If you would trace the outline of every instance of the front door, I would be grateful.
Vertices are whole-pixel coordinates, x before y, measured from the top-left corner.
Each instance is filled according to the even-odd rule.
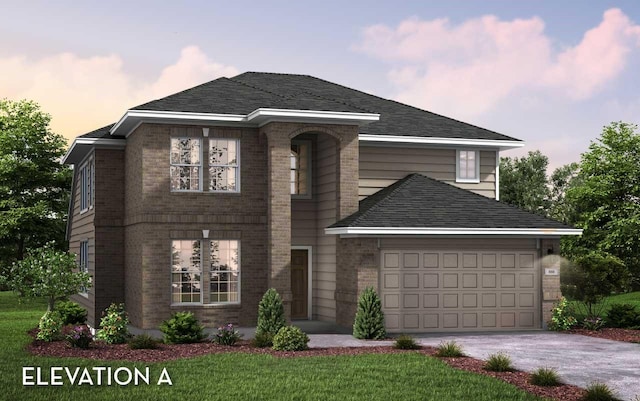
[[[291,250],[291,286],[292,296],[291,319],[308,319],[308,250]]]

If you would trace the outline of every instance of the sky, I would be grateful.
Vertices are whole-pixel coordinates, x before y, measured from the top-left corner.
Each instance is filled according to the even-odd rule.
[[[550,169],[576,161],[611,121],[640,122],[640,1],[562,1],[331,1],[181,1],[169,2],[135,1],[0,1],[0,98],[36,100],[52,117],[52,129],[69,139],[118,120],[128,108],[222,76],[230,77],[247,70],[307,74],[435,112],[526,141],[526,147],[502,155],[516,157],[537,149],[550,158]]]

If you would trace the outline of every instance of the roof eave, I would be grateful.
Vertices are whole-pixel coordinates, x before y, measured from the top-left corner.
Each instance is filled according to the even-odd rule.
[[[501,151],[511,149],[521,148],[525,146],[525,142],[517,140],[501,140],[458,138],[432,137],[392,135],[359,134],[359,141],[363,144],[375,146],[378,145],[388,146],[390,144],[424,144],[440,146],[453,146],[458,147],[462,146],[475,147],[486,147],[497,148]]]
[[[75,139],[70,147],[67,151],[62,160],[62,164],[67,164],[74,165],[82,161],[91,150],[93,147],[108,148],[123,148],[127,145],[125,139],[111,138],[84,138],[80,137]]]
[[[388,235],[392,236],[433,235],[462,236],[519,236],[542,237],[555,237],[575,235],[582,235],[583,229],[561,228],[455,228],[433,227],[330,227],[325,229],[325,234],[334,235],[365,236],[375,236]]]

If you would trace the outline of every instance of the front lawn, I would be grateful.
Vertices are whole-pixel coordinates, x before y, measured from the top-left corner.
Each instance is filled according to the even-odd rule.
[[[459,400],[540,400],[499,380],[454,369],[439,360],[416,353],[287,358],[278,358],[268,355],[238,354],[221,354],[153,364],[97,361],[67,358],[62,359],[30,356],[24,349],[31,339],[25,332],[33,328],[45,309],[44,303],[17,305],[15,295],[0,292],[0,373],[1,399],[14,400],[37,400],[48,401],[62,399],[122,400],[189,400],[208,399],[243,400],[247,399],[310,400]],[[22,370],[24,366],[41,367],[46,373],[53,366],[89,368],[96,367],[137,367],[142,370],[146,365],[151,368],[152,385],[99,387],[66,385],[59,387],[22,387]],[[155,381],[164,367],[173,381],[173,386],[155,386]]]
[[[603,316],[605,320],[608,311],[613,304],[630,304],[636,306],[637,309],[640,310],[640,291],[635,291],[637,292],[632,292],[623,294],[619,294],[610,296],[605,299],[605,304],[602,311]],[[584,309],[580,303],[576,301],[570,301],[570,306],[571,304],[578,315],[577,317],[579,321],[583,320],[585,316],[583,316],[585,313]]]

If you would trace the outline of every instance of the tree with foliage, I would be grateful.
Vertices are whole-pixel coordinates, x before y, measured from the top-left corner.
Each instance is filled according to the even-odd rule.
[[[585,307],[587,318],[592,319],[600,317],[604,309],[604,299],[612,293],[626,290],[630,282],[630,275],[622,260],[612,255],[604,253],[591,252],[583,256],[577,257],[571,265],[565,267],[566,270],[563,275],[562,293],[573,300],[579,301]]]
[[[575,218],[574,225],[584,230],[582,236],[568,238],[563,241],[563,250],[569,257],[576,257],[593,250],[602,253],[609,253],[621,259],[632,274],[636,289],[640,284],[640,208],[640,136],[636,125],[617,122],[604,127],[601,137],[590,144],[588,151],[582,154],[576,181],[567,191],[566,202],[571,205]]]
[[[353,329],[353,336],[360,339],[374,339],[379,340],[386,338],[386,332],[384,322],[384,315],[382,311],[380,298],[373,287],[367,287],[363,292],[359,298]]]
[[[548,158],[537,150],[528,152],[528,156],[519,158],[502,157],[500,161],[500,200],[507,203],[537,214],[546,215],[549,208],[550,191],[548,185],[546,170],[548,165]]]
[[[54,241],[61,250],[66,250],[65,231],[65,223],[68,207],[68,196],[71,179],[71,170],[60,163],[61,159],[65,152],[66,142],[62,136],[52,133],[49,127],[51,117],[42,111],[36,103],[29,101],[12,101],[0,98],[0,272],[7,269],[14,261],[23,259],[28,249],[39,247],[50,241]]]
[[[270,288],[265,293],[259,304],[258,315],[258,320],[256,330],[256,336],[261,335],[267,335],[273,338],[281,328],[286,326],[286,321],[284,311],[284,306],[281,298],[278,292],[274,288]]]
[[[566,194],[569,189],[575,185],[579,185],[577,177],[579,169],[579,163],[569,163],[569,164],[556,168],[549,178],[551,188],[550,193],[549,205],[550,207],[548,217],[566,224],[571,224],[576,218],[575,211],[570,202],[566,198]]]
[[[65,251],[55,250],[53,244],[49,243],[43,247],[30,251],[26,258],[14,263],[4,275],[0,276],[0,281],[24,298],[34,298],[45,297],[48,302],[48,311],[53,311],[56,301],[65,299],[71,295],[79,293],[82,289],[90,287],[91,279],[88,273],[73,271],[77,267],[75,255]]]

